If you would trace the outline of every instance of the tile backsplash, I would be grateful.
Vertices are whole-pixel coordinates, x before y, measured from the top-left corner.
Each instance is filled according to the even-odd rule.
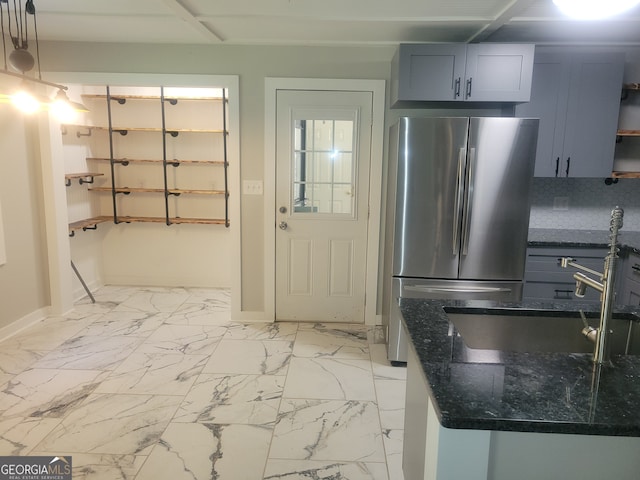
[[[530,222],[530,228],[560,228],[586,230],[608,230],[611,211],[617,204],[625,210],[623,230],[632,231],[640,231],[640,179],[620,179],[617,184],[605,185],[604,179],[576,178],[534,178]]]

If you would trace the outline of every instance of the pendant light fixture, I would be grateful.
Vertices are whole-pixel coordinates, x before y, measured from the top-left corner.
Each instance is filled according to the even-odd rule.
[[[0,103],[11,103],[24,113],[33,113],[39,110],[51,110],[61,121],[66,122],[72,121],[77,112],[89,111],[84,105],[70,101],[66,93],[67,86],[62,85],[42,80],[40,62],[36,11],[33,0],[0,0],[0,18],[4,63],[4,70],[0,70],[2,74],[19,78],[22,80],[18,89],[10,93],[0,94]],[[36,93],[33,88],[37,85],[42,85],[58,89],[54,100]],[[30,33],[30,22],[33,26],[32,31],[34,36],[36,58],[29,49]],[[7,30],[14,50],[7,56],[6,34]],[[37,66],[37,77],[26,74]],[[14,71],[8,70],[10,65]]]
[[[565,14],[573,18],[583,20],[595,20],[602,19],[614,16],[624,12],[640,4],[640,0],[553,0],[554,4]]]

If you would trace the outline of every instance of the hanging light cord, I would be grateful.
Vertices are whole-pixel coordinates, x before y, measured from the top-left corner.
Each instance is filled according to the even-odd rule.
[[[4,61],[4,68],[6,71],[8,66],[7,63],[6,44],[4,26],[4,11],[1,4],[5,2],[0,2],[0,20],[2,36],[3,53]],[[10,16],[8,10],[8,3],[7,6],[7,15]]]
[[[34,28],[36,48],[36,55],[38,74],[38,79],[42,80],[40,64],[39,45],[38,36],[37,21],[36,10],[32,0],[27,0],[25,6],[26,12],[27,12],[33,15],[34,23]]]
[[[16,0],[13,0],[14,6],[14,12],[16,27],[16,33],[15,37],[12,33],[11,22],[11,15],[9,15],[9,33],[12,39],[13,45],[15,49],[21,48],[20,41],[22,39],[21,32],[22,8],[18,0],[17,5],[16,4]]]

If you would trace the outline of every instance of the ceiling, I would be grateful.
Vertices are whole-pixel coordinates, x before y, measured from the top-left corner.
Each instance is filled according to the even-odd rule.
[[[436,43],[445,42],[532,42],[540,44],[611,44],[640,45],[640,7],[618,18],[597,22],[569,21],[558,12],[551,0],[215,0],[34,0],[37,13],[39,39],[63,41],[190,44],[281,45],[391,45],[414,42]]]

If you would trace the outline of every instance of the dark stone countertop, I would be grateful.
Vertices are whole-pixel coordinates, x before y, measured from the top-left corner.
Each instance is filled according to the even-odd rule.
[[[533,228],[529,230],[528,243],[529,247],[570,247],[593,248],[607,248],[609,241],[609,230],[577,230],[555,229],[541,229]],[[640,232],[636,231],[625,231],[624,228],[619,231],[618,240],[621,246],[621,250],[636,253],[640,253]]]
[[[597,306],[555,303],[532,303],[502,304],[486,301],[433,301],[417,299],[401,299],[401,309],[409,336],[418,356],[427,380],[429,391],[442,426],[449,428],[614,436],[640,436],[640,355],[612,356],[610,364],[595,368],[591,353],[523,353],[492,350],[470,350],[450,324],[447,312],[486,312],[488,308],[513,309],[524,315],[542,310],[575,311],[582,309],[597,316]],[[640,307],[623,306],[616,309],[617,315],[635,321],[640,321]]]

